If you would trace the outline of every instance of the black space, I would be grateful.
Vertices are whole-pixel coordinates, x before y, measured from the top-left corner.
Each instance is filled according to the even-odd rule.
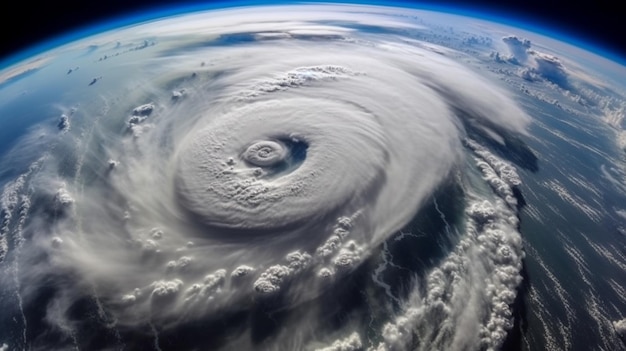
[[[200,5],[204,3],[191,0],[184,1],[162,0],[113,0],[70,2],[66,0],[60,0],[53,2],[47,2],[41,7],[29,1],[12,1],[10,7],[5,7],[1,15],[0,25],[3,33],[0,50],[0,61],[33,45],[66,33],[74,32],[79,28],[89,27],[95,24],[109,21],[117,17],[147,12],[154,8],[173,7],[189,4]],[[537,19],[533,21],[541,27],[541,23],[546,24],[580,41],[584,41],[626,58],[626,23],[618,2],[611,0],[596,0],[592,2],[578,2],[566,0],[473,0],[424,0],[421,4],[440,6],[462,7],[480,12],[484,9],[493,9],[504,17]],[[421,2],[409,1],[418,6]]]

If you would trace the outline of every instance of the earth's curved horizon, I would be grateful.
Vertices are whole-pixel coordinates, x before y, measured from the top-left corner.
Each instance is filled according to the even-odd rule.
[[[351,0],[339,2],[344,4],[399,7],[417,10],[441,12],[470,17],[520,28],[559,40],[595,53],[624,65],[626,61],[626,43],[614,30],[620,19],[617,14],[620,8],[613,8],[613,3],[602,3],[601,10],[597,7],[590,8],[568,7],[565,1],[541,2],[515,1],[500,3],[487,0],[469,2],[452,0],[440,2],[403,0],[393,1],[370,0],[366,1]],[[173,3],[168,0],[143,0],[130,3],[114,0],[106,5],[96,4],[89,6],[77,4],[60,4],[45,14],[34,13],[32,20],[36,25],[12,23],[13,34],[0,51],[0,69],[40,53],[88,36],[130,25],[186,13],[242,7],[259,6],[294,5],[300,3],[289,0],[268,1],[248,0],[227,0],[206,2],[191,0]],[[310,4],[329,2],[314,0],[306,2]],[[71,14],[63,9],[72,7]]]
[[[0,350],[125,349],[186,350],[577,350],[626,350],[626,66],[607,57],[522,28],[463,15],[393,6],[317,3],[233,7],[184,13],[121,26],[51,48],[0,70],[0,309]]]

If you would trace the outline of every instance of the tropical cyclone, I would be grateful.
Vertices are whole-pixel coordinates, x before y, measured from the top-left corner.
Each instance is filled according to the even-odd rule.
[[[49,256],[49,266],[22,266],[19,279],[33,291],[42,285],[40,277],[63,271],[76,280],[60,282],[46,319],[66,331],[74,323],[69,316],[72,306],[85,296],[94,296],[102,310],[122,331],[148,325],[154,330],[173,330],[194,321],[247,310],[257,302],[278,294],[286,309],[294,307],[340,285],[340,279],[353,273],[378,247],[412,220],[437,189],[452,179],[463,183],[468,160],[495,190],[487,196],[467,189],[466,229],[452,253],[428,275],[426,287],[415,286],[398,315],[379,328],[380,342],[369,346],[382,350],[404,349],[420,336],[433,341],[431,347],[498,348],[510,326],[510,309],[520,277],[522,251],[512,187],[522,185],[514,168],[468,137],[466,128],[487,128],[494,133],[522,133],[530,118],[499,87],[452,59],[390,37],[353,33],[362,40],[331,42],[290,37],[264,37],[267,17],[247,14],[241,18],[257,40],[233,46],[210,47],[201,53],[174,45],[151,68],[164,75],[142,77],[149,100],[116,96],[128,114],[119,119],[126,128],[102,124],[102,132],[93,136],[102,150],[102,175],[92,181],[46,172],[20,177],[3,193],[3,225],[0,239],[7,237],[26,179],[43,200],[55,200],[55,216],[26,220],[25,230],[35,236],[39,251]],[[472,336],[450,331],[469,322],[452,309],[463,307],[465,299],[480,302]],[[343,339],[328,343],[328,349],[360,349],[366,338],[347,324]],[[300,349],[314,337],[303,328],[302,334],[276,337],[273,349]],[[206,54],[215,58],[206,72],[189,77],[186,61],[200,61]],[[231,29],[206,21],[207,30],[227,37]],[[434,316],[446,328],[426,327],[423,319]],[[291,22],[276,22],[274,31],[291,32]],[[322,317],[311,315],[308,323],[314,327],[323,324]],[[91,154],[95,146],[85,142],[78,153]],[[185,38],[198,32],[198,28],[173,34]],[[238,334],[234,345],[252,347]],[[145,24],[138,32],[154,30],[158,24]],[[328,13],[308,14],[325,20]],[[57,194],[50,194],[49,184],[56,185]],[[2,255],[9,248],[0,240]],[[60,137],[57,144],[71,143]],[[315,37],[314,26],[307,33]]]

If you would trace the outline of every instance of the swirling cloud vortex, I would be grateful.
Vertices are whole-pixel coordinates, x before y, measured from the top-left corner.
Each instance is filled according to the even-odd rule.
[[[151,322],[162,328],[212,315],[217,310],[243,309],[254,294],[281,291],[291,304],[314,297],[320,282],[336,274],[349,274],[382,242],[406,225],[439,186],[467,163],[463,144],[468,124],[493,133],[503,132],[523,133],[529,119],[494,81],[487,80],[441,50],[393,36],[359,32],[349,25],[318,25],[320,20],[351,24],[367,20],[373,25],[420,29],[395,16],[393,26],[387,17],[363,13],[356,22],[354,13],[320,9],[312,12],[277,12],[272,20],[245,10],[221,15],[210,13],[130,28],[115,34],[128,40],[153,35],[161,40],[147,59],[129,63],[129,67],[141,67],[135,81],[116,82],[102,100],[117,118],[93,120],[91,143],[68,127],[56,142],[60,145],[30,168],[36,171],[41,163],[62,162],[62,151],[77,146],[77,160],[78,177],[30,171],[8,189],[7,199],[18,199],[27,179],[36,192],[47,194],[54,203],[54,219],[22,222],[49,259],[49,267],[24,267],[18,280],[35,291],[46,274],[69,270],[77,282],[57,284],[60,292],[49,305],[47,320],[64,328],[72,324],[64,316],[83,295],[94,294],[119,326],[131,327]],[[80,177],[82,168],[100,174],[91,182]],[[240,35],[243,29],[250,41],[230,42],[228,37]],[[303,279],[283,290],[285,280]],[[82,122],[72,116],[72,128]],[[293,16],[301,16],[301,22],[292,22]],[[106,87],[106,76],[97,86]]]

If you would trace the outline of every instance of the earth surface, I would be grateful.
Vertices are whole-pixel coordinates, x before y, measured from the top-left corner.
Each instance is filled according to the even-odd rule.
[[[0,70],[0,350],[626,350],[626,67],[582,48],[518,28],[469,17],[397,7],[314,4],[309,5],[245,7],[186,14],[131,25],[71,42]]]

